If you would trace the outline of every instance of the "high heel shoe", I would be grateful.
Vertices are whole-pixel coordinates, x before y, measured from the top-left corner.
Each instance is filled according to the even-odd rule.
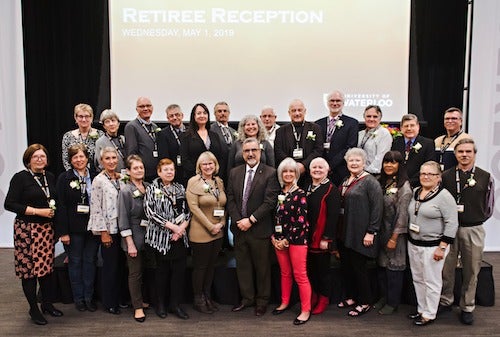
[[[63,316],[63,312],[55,308],[52,303],[42,303],[41,307],[42,311],[43,314],[48,313],[50,316],[55,317],[59,317]]]
[[[38,308],[34,309],[30,309],[29,312],[31,319],[35,324],[40,325],[46,325],[48,322],[39,310]]]

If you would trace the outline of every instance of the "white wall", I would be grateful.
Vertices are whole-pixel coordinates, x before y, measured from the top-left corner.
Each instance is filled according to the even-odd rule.
[[[5,210],[3,206],[10,180],[14,173],[22,169],[22,155],[27,145],[26,134],[26,119],[24,85],[23,49],[22,36],[21,0],[2,0],[0,4],[0,204],[0,247],[13,247],[13,224],[14,214]]]
[[[496,186],[495,196],[497,201],[494,214],[486,224],[486,251],[500,251],[500,209],[498,205],[500,201],[500,0],[474,0],[474,8],[472,45],[471,70],[470,95],[468,116],[469,124],[469,132],[477,144],[478,149],[477,160],[477,165],[493,174]]]

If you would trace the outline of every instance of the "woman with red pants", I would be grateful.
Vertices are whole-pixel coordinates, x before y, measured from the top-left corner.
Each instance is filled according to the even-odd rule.
[[[301,303],[301,311],[294,321],[295,326],[304,324],[309,320],[311,313],[311,286],[307,274],[307,253],[308,249],[307,242],[309,227],[307,220],[307,200],[305,192],[297,186],[297,181],[300,176],[300,172],[297,164],[292,158],[286,158],[279,164],[277,172],[279,181],[282,187],[282,192],[278,197],[278,203],[274,233],[271,239],[275,249],[281,272],[281,304],[271,313],[274,315],[279,315],[289,308],[290,296],[293,282],[292,273],[298,286]]]

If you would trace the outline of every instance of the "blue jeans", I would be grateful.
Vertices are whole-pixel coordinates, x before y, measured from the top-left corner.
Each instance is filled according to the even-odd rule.
[[[84,233],[74,233],[70,234],[70,245],[63,245],[68,256],[68,271],[73,295],[73,299],[75,303],[92,300],[94,292],[94,285],[96,270],[97,253],[99,245],[99,237],[94,235],[90,232]]]

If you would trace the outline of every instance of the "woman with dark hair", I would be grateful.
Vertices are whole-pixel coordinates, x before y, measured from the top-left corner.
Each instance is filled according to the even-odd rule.
[[[14,245],[15,267],[16,276],[21,278],[23,291],[30,307],[29,314],[33,322],[38,325],[46,325],[47,321],[38,307],[36,294],[37,282],[40,286],[42,297],[42,311],[56,317],[64,315],[61,311],[56,309],[51,303],[54,299],[54,287],[51,276],[54,266],[54,237],[53,222],[56,206],[56,182],[53,174],[45,170],[48,164],[48,154],[46,148],[40,144],[32,144],[25,151],[23,155],[23,163],[26,169],[15,174],[11,179],[9,189],[4,202],[4,208],[17,214],[14,223]]]
[[[114,147],[106,147],[101,150],[100,157],[103,170],[94,179],[92,183],[92,197],[90,201],[90,216],[88,227],[94,234],[100,237],[101,245],[101,253],[103,262],[101,276],[101,300],[105,310],[109,313],[116,315],[121,313],[119,305],[121,286],[120,281],[124,265],[120,248],[120,242],[118,226],[118,194],[123,184],[121,180],[121,175],[115,171],[118,161],[118,153]]]
[[[224,180],[226,172],[227,160],[227,145],[223,143],[220,136],[216,133],[210,130],[210,116],[209,111],[205,104],[201,103],[197,103],[192,109],[190,117],[189,128],[182,136],[180,148],[181,160],[183,164],[185,181],[196,175],[196,162],[200,154],[206,151],[212,152],[218,158],[220,167],[219,176]]]
[[[389,151],[383,157],[381,174],[379,181],[384,193],[384,209],[382,222],[379,233],[380,247],[378,258],[378,264],[380,268],[378,274],[381,297],[374,305],[374,309],[378,309],[379,314],[387,315],[393,313],[400,304],[404,273],[406,267],[407,245],[408,205],[412,196],[412,192],[405,169],[403,157],[399,151]]]
[[[130,178],[127,182],[120,190],[118,197],[118,223],[120,234],[122,238],[122,248],[127,253],[128,275],[128,281],[130,296],[134,313],[134,319],[138,322],[143,323],[146,317],[143,310],[142,281],[142,274],[145,256],[144,251],[144,240],[146,231],[147,223],[143,205],[144,196],[149,183],[143,181],[145,172],[143,161],[138,155],[130,155],[126,160],[127,174]]]
[[[86,146],[82,143],[73,145],[68,148],[68,157],[72,168],[61,174],[57,180],[58,205],[56,231],[64,247],[68,257],[68,270],[75,306],[78,311],[95,311],[97,307],[93,301],[97,254],[99,243],[98,239],[87,229],[90,213],[90,204],[92,183],[95,173],[87,168],[89,156]]]
[[[146,188],[146,194],[144,200],[144,208],[148,223],[145,238],[145,242],[154,252],[156,263],[155,281],[156,301],[156,314],[161,318],[165,318],[167,314],[165,306],[166,288],[169,284],[169,312],[174,313],[181,319],[188,319],[189,315],[180,307],[181,300],[184,293],[186,264],[188,241],[186,231],[190,218],[190,213],[187,205],[184,186],[174,181],[175,175],[175,166],[172,160],[165,158],[160,160],[157,166],[158,177]]]
[[[186,196],[192,215],[190,223],[189,234],[193,265],[192,279],[195,310],[204,313],[212,313],[218,310],[218,306],[211,298],[211,291],[217,257],[222,247],[226,218],[224,208],[227,200],[222,179],[216,176],[220,167],[215,156],[211,152],[207,151],[201,154],[197,161],[197,176],[192,177],[188,182]]]

